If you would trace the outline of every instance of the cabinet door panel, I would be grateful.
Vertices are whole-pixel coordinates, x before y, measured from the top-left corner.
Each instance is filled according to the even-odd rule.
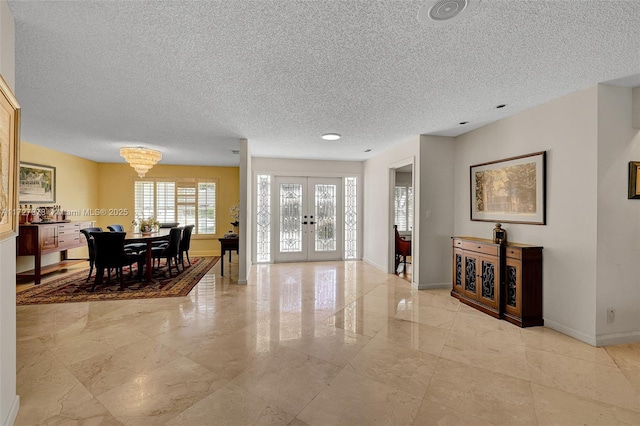
[[[464,265],[463,260],[464,256],[462,250],[458,249],[454,249],[453,266],[453,291],[459,294],[463,294],[464,280]]]
[[[510,314],[521,317],[522,313],[521,304],[522,297],[521,290],[521,261],[511,258],[506,259],[505,275],[505,310]]]
[[[475,256],[464,255],[464,295],[472,299],[477,299],[477,266],[478,262]]]
[[[497,310],[499,309],[500,291],[500,268],[498,258],[494,257],[478,257],[478,266],[480,267],[478,281],[479,286],[478,291],[478,300],[491,307]]]

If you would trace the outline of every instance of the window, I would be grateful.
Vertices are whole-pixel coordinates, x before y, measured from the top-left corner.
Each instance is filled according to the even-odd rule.
[[[195,225],[194,234],[216,234],[216,181],[210,180],[184,179],[157,179],[155,180],[136,181],[134,188],[134,203],[136,216],[145,218],[154,217],[160,222],[179,222],[181,226],[188,225]]]
[[[395,223],[397,226],[398,231],[411,231],[413,226],[413,188],[409,186],[395,186]]]

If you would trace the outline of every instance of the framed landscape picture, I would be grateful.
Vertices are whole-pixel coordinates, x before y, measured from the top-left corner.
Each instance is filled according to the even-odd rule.
[[[546,186],[546,152],[539,152],[531,154],[470,166],[471,221],[480,221],[533,224],[542,225],[546,224],[545,190]]]
[[[5,240],[17,236],[17,183],[18,153],[20,126],[20,108],[15,97],[4,79],[0,75],[0,195],[0,240]]]
[[[56,182],[56,167],[21,162],[19,176],[19,199],[20,203],[54,203],[56,198],[55,188]]]

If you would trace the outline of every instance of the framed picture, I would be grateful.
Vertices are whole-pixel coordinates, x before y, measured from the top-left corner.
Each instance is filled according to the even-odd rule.
[[[470,166],[470,181],[471,221],[482,221],[544,225],[546,221],[545,194],[546,182],[546,151]]]
[[[28,163],[21,162],[19,176],[19,199],[20,203],[54,203],[55,199],[56,171],[55,167]]]
[[[0,76],[0,174],[0,240],[5,240],[16,236],[18,219],[17,207],[18,153],[19,149],[20,117],[20,108],[14,95],[4,79]]]
[[[628,199],[640,199],[640,162],[629,161],[629,172],[628,195]]]

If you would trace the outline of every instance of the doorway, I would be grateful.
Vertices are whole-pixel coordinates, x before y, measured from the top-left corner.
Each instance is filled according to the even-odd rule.
[[[413,242],[414,214],[413,164],[406,164],[393,169],[393,187],[392,191],[393,209],[393,224],[397,231],[400,239]],[[396,244],[395,243],[396,236],[394,231],[394,273],[403,278],[411,282],[413,278],[413,255],[396,257],[399,255],[395,251]]]
[[[342,180],[338,178],[292,177],[275,177],[275,190],[273,196],[275,235],[277,239],[275,245],[274,262],[337,260],[342,260],[343,244],[343,211]]]

